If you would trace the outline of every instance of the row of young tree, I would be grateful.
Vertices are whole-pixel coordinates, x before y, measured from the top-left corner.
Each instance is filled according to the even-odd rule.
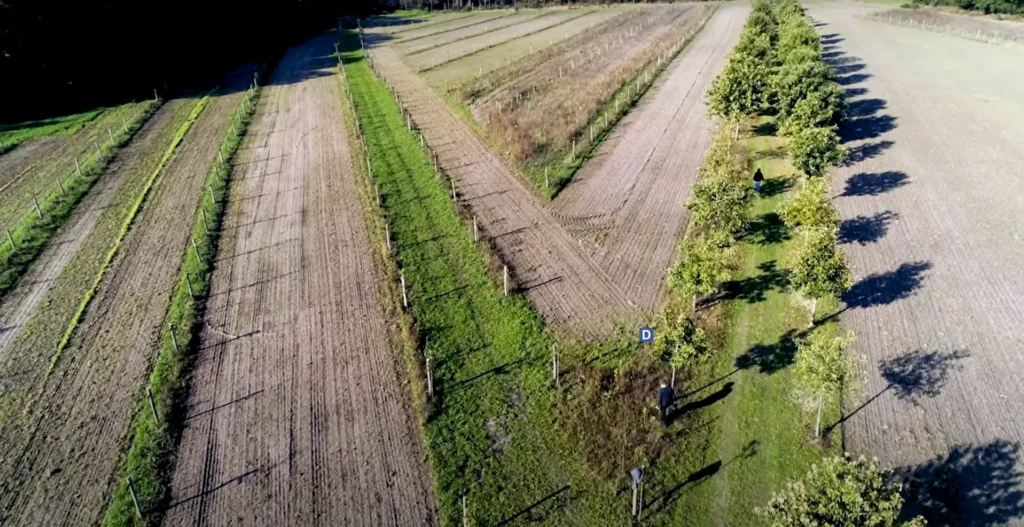
[[[725,122],[714,138],[688,204],[692,222],[681,248],[680,263],[669,272],[669,287],[691,301],[692,310],[682,314],[659,338],[662,351],[675,369],[707,354],[707,344],[693,317],[703,299],[715,296],[730,277],[737,237],[745,231],[751,195],[747,170],[735,152],[742,122],[755,115],[774,115],[780,133],[789,139],[788,153],[793,165],[805,175],[793,197],[784,202],[778,213],[799,243],[790,267],[790,284],[809,302],[812,329],[819,299],[841,296],[852,285],[851,274],[838,244],[838,215],[830,200],[826,171],[845,160],[847,153],[840,143],[837,126],[845,108],[843,92],[832,69],[823,61],[820,37],[796,0],[756,0],[738,43],[707,95],[710,112]],[[898,488],[873,462],[841,456],[824,459],[801,480],[791,482],[758,512],[770,525],[924,525],[920,518],[901,524],[902,499]],[[852,335],[834,337],[816,331],[814,337],[798,341],[794,378],[801,398],[816,404],[815,436],[819,435],[823,402],[838,395],[851,381],[856,367],[844,349],[853,341]]]

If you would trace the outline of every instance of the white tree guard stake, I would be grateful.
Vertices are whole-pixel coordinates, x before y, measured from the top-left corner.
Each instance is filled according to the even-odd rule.
[[[434,386],[432,373],[431,366],[431,360],[428,356],[425,363],[427,384],[428,396],[432,398],[434,389],[433,391]]]
[[[78,156],[75,156],[76,171],[80,178],[81,175],[81,173],[80,166]]]
[[[128,131],[127,126],[126,119],[124,118],[122,119],[123,123],[123,129],[126,133]]]
[[[94,141],[94,145],[97,153],[97,157],[99,157],[100,153],[100,148],[98,144],[98,142]]]
[[[468,517],[467,500],[467,496],[463,494],[462,498],[463,522],[463,527],[468,527]]]
[[[407,309],[408,307],[408,299],[407,295],[406,284],[404,276],[404,269],[400,274],[400,279],[402,292],[403,302],[403,307]]]
[[[375,185],[375,188],[376,202],[379,207],[382,203],[381,196],[379,188],[379,185]]]
[[[576,157],[576,141],[577,140],[573,139],[572,144],[572,150],[571,155],[572,161],[575,161]]]
[[[191,237],[191,243],[195,253],[197,260],[201,260],[201,256],[199,251],[195,240],[194,237]]]
[[[191,283],[191,277],[190,273],[186,273],[186,283],[189,295],[193,301],[195,297],[193,289]]]
[[[458,202],[457,197],[454,179],[450,177],[451,188],[453,201]]]
[[[109,127],[107,129],[110,143],[113,143],[113,138],[112,133]]]
[[[474,242],[478,242],[479,240],[479,235],[477,219],[475,215],[474,214],[473,221],[473,234]]]
[[[40,207],[37,199],[34,195],[33,198],[34,203],[39,219],[42,219],[42,216]]]
[[[509,277],[508,266],[504,264],[503,278],[504,276],[504,296],[508,297],[509,293]]]
[[[205,212],[205,209],[202,208],[200,209],[204,227],[204,230],[208,235],[210,231],[209,223]]]
[[[558,355],[553,345],[552,347],[552,375],[556,388],[560,387],[559,386],[559,378]]]
[[[13,238],[11,234],[9,229],[5,229],[7,236],[12,248],[12,251],[17,249]]]
[[[385,224],[385,231],[386,245],[389,253],[391,252],[392,248],[391,244],[390,235],[389,225],[386,221]]]
[[[60,180],[59,177],[55,178],[58,186],[60,189],[62,197],[66,196],[65,189],[64,189]]]

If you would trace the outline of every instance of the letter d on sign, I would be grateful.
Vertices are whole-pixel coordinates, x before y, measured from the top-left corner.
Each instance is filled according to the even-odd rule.
[[[642,343],[649,343],[653,342],[654,338],[654,332],[652,328],[645,328],[639,328],[639,341]]]

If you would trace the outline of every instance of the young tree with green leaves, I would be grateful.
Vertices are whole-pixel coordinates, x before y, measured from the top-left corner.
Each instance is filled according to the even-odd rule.
[[[730,275],[728,266],[731,253],[721,235],[711,235],[707,236],[690,236],[684,239],[681,248],[681,261],[670,271],[669,280],[670,287],[682,294],[692,297],[692,309],[696,312],[696,305],[699,297],[709,295],[717,292],[722,283],[729,279]]]
[[[791,284],[803,295],[811,300],[809,328],[814,325],[817,304],[819,300],[828,296],[839,297],[851,287],[852,283],[851,273],[843,255],[837,245],[837,230],[835,226],[805,227],[806,236],[804,242],[797,252],[791,275]]]
[[[669,362],[672,368],[671,381],[670,386],[675,387],[676,370],[688,364],[692,364],[705,358],[709,352],[705,334],[687,314],[680,314],[676,324],[658,336],[656,342],[663,358]]]
[[[799,3],[795,0],[779,0],[775,6],[775,18],[781,23],[791,18],[803,16],[803,10]]]
[[[815,337],[799,342],[794,370],[798,390],[802,395],[816,403],[817,415],[815,426],[815,437],[819,436],[822,409],[825,399],[831,399],[838,396],[842,389],[855,374],[854,363],[843,351],[853,340],[853,334],[840,337]]]
[[[801,48],[816,48],[820,50],[820,36],[811,24],[802,16],[780,20],[778,43],[778,53],[781,59],[785,60],[788,55],[794,51]]]
[[[888,474],[878,469],[876,462],[860,457],[855,459],[848,455],[832,456],[812,465],[811,470],[798,480],[788,482],[782,491],[776,493],[767,505],[755,511],[771,527],[847,526],[868,527],[925,527],[925,521],[920,516],[904,523],[899,520],[904,503],[898,484],[887,483]]]
[[[824,174],[828,167],[841,164],[848,156],[848,150],[841,145],[835,127],[816,127],[801,130],[793,136],[789,145],[789,150],[794,166],[809,176],[820,176]]]
[[[782,203],[779,209],[779,216],[789,228],[803,227],[836,227],[838,220],[838,215],[830,200],[828,193],[828,183],[823,177],[805,181],[793,198]]]
[[[714,115],[730,121],[737,121],[760,110],[765,99],[765,93],[770,90],[770,77],[762,62],[746,54],[733,52],[721,73],[713,79],[711,86],[707,93],[707,102],[710,112]]]
[[[691,212],[693,224],[713,232],[720,232],[733,236],[746,225],[746,206],[748,195],[746,186],[732,179],[722,175],[716,175],[698,179],[693,186],[693,195],[687,206]]]
[[[843,93],[840,88],[838,102],[834,99],[835,89],[829,86],[835,84],[834,70],[822,62],[784,62],[772,79],[771,88],[777,98],[777,105],[778,115],[781,120],[786,120],[794,110],[797,104],[813,92],[821,92],[821,97],[825,102],[834,103],[837,109],[841,109]]]

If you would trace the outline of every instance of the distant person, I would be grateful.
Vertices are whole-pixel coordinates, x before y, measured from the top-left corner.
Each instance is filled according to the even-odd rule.
[[[764,179],[763,173],[759,167],[753,177],[754,184],[754,188],[755,192],[759,193],[761,185]]]
[[[672,403],[674,398],[674,389],[662,381],[658,394],[658,401],[660,413],[660,417],[663,424],[668,425],[667,416],[668,410]]]

